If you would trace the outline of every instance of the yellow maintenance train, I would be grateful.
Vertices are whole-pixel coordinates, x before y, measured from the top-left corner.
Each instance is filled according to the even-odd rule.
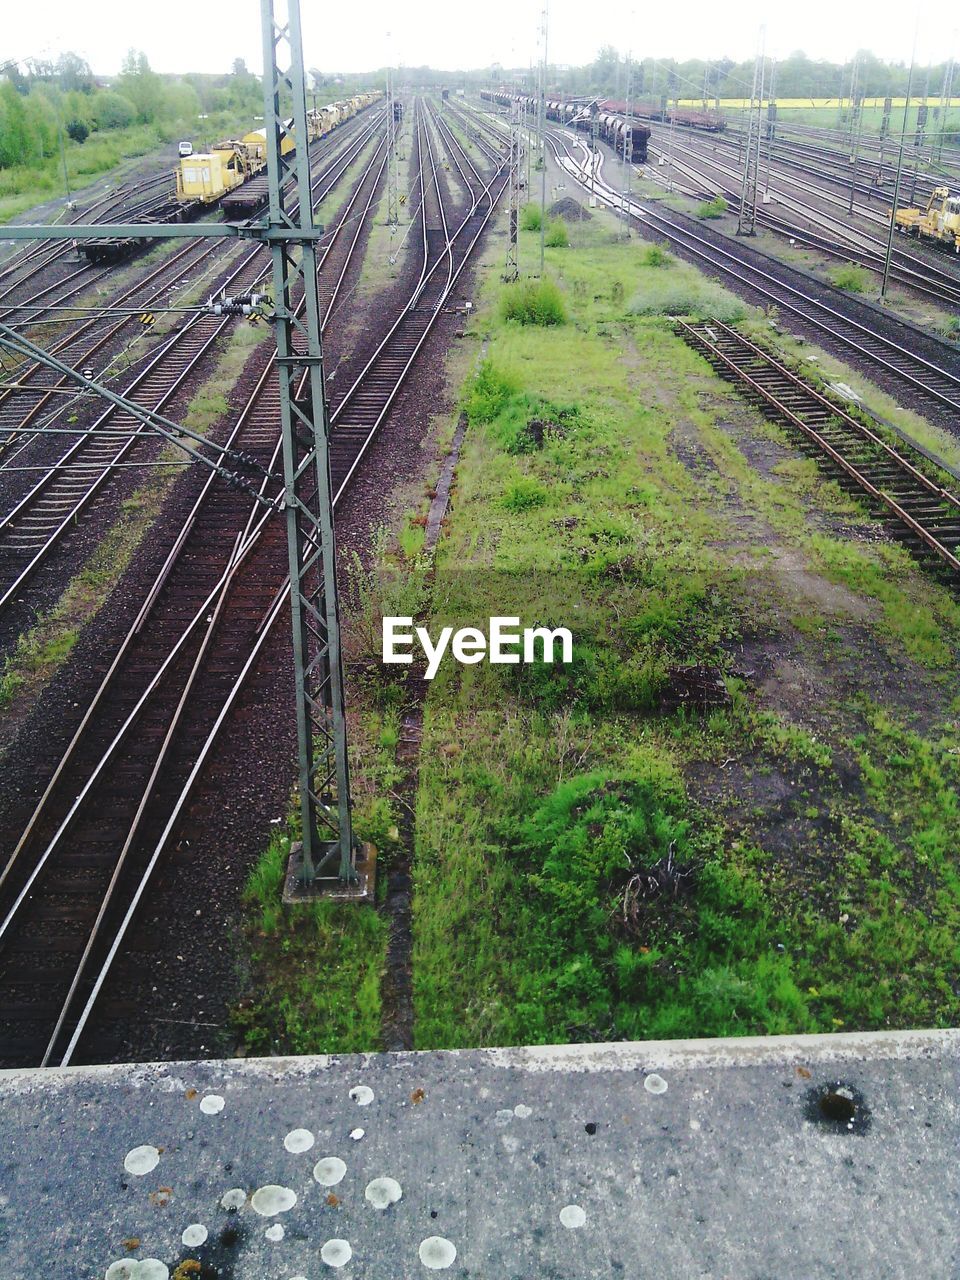
[[[951,195],[949,187],[941,186],[933,189],[925,209],[900,207],[895,213],[895,226],[905,234],[914,234],[921,238],[931,239],[960,253],[960,195]],[[893,216],[892,211],[888,211],[888,216]]]
[[[208,205],[216,202],[264,169],[266,161],[266,134],[264,128],[247,133],[242,138],[222,141],[208,151],[193,154],[181,158],[176,173],[176,198],[183,203],[198,202]],[[382,97],[382,92],[376,91],[361,94],[308,112],[308,140],[312,142],[324,136]],[[296,146],[292,124],[289,120],[280,146],[284,154],[292,152]]]

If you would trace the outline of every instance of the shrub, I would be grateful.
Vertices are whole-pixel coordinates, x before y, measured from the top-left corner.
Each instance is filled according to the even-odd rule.
[[[869,274],[866,269],[851,263],[846,263],[832,268],[828,273],[829,278],[835,286],[850,292],[859,293],[865,292],[869,284]]]
[[[485,358],[468,387],[463,400],[463,407],[471,423],[489,423],[500,413],[510,397],[518,393],[518,384],[500,369],[495,366],[491,360]]]
[[[566,311],[560,290],[553,281],[544,279],[537,281],[522,281],[508,287],[504,292],[501,305],[502,319],[525,325],[529,324],[547,326],[563,324],[566,320]]]
[[[642,265],[660,268],[673,265],[674,259],[664,245],[654,244],[646,247],[641,256]]]
[[[66,126],[66,132],[71,139],[79,144],[83,144],[89,135],[89,130],[86,124],[79,120],[75,119],[68,122]]]
[[[718,195],[713,199],[709,201],[701,203],[697,211],[697,216],[702,219],[719,219],[729,208],[728,203],[722,195]]]
[[[663,315],[711,318],[726,322],[734,322],[744,318],[747,310],[741,301],[724,290],[708,283],[684,282],[669,280],[656,280],[656,285],[647,287],[632,299],[628,310],[633,314],[642,316]]]
[[[541,224],[541,212],[540,207],[532,203],[528,203],[524,208],[521,215],[521,229],[529,231],[539,231]]]
[[[105,130],[128,127],[133,123],[135,112],[131,103],[121,95],[113,92],[102,92],[95,96],[93,107],[95,127],[100,130]]]
[[[630,883],[644,880],[669,859],[671,866],[684,867],[690,863],[682,789],[667,767],[652,759],[641,764],[635,777],[618,777],[596,772],[566,780],[519,826],[517,842],[524,866],[532,867],[526,878],[529,898],[528,945],[533,960],[519,996],[522,1004],[529,1002],[545,1029],[566,1026],[571,1039],[582,1039],[611,1024],[625,985],[636,982],[645,965],[636,952],[617,941],[615,920],[622,915],[621,901]]]
[[[545,235],[545,245],[549,247],[569,247],[569,236],[565,223],[560,219],[555,217],[550,223]]]
[[[534,477],[522,476],[516,480],[507,488],[501,501],[505,509],[514,513],[520,513],[543,505],[547,498],[547,491]]]

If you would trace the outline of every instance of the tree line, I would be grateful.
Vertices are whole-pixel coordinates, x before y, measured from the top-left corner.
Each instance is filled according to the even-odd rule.
[[[728,58],[713,60],[631,59],[610,45],[602,47],[593,62],[584,66],[551,69],[549,83],[565,93],[576,95],[595,93],[624,98],[629,80],[632,95],[656,99],[665,96],[692,99],[749,98],[754,80],[755,59],[738,62]],[[862,49],[844,64],[812,59],[799,50],[780,60],[765,58],[764,79],[766,91],[781,99],[849,99],[852,92],[867,98],[905,95],[910,71],[905,62],[887,62]],[[960,75],[952,75],[952,61],[915,69],[911,94],[937,100],[945,86],[960,89]]]
[[[118,77],[95,77],[88,64],[74,53],[66,53],[56,61],[30,60],[0,65],[0,169],[41,164],[56,153],[62,141],[82,145],[91,134],[129,128],[136,125],[157,127],[158,136],[175,126],[193,134],[207,130],[213,133],[235,120],[250,119],[263,109],[261,83],[238,58],[230,75],[162,76],[152,70],[145,53],[130,49]]]

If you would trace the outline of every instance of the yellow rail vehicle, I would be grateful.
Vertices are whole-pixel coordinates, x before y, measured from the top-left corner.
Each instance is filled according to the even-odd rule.
[[[241,139],[224,141],[207,151],[181,158],[176,174],[177,199],[183,202],[199,201],[205,204],[212,204],[264,169],[266,162],[266,130],[262,128],[248,133]],[[312,142],[322,137],[380,98],[381,92],[370,92],[308,112],[308,141]],[[288,155],[295,150],[296,142],[292,120],[286,120],[281,141],[281,154]]]
[[[905,234],[913,234],[953,248],[955,252],[960,253],[960,195],[951,195],[949,187],[937,187],[933,191],[924,210],[917,208],[897,209],[895,216],[895,226]],[[888,211],[889,217],[893,211]]]
[[[243,141],[228,141],[219,144],[208,152],[195,153],[182,159],[176,173],[177,197],[181,202],[198,200],[204,203],[212,203],[245,181],[262,166],[263,160],[253,159]]]

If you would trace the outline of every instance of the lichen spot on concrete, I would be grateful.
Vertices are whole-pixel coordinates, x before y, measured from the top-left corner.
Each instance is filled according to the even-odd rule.
[[[664,1094],[668,1088],[667,1082],[663,1077],[656,1073],[651,1073],[644,1078],[644,1086],[647,1092],[656,1095]]]
[[[315,1140],[313,1133],[305,1128],[297,1128],[288,1133],[284,1139],[284,1146],[287,1151],[296,1154],[308,1151],[313,1147]]]
[[[202,1224],[196,1223],[188,1226],[183,1232],[181,1238],[182,1242],[185,1246],[192,1247],[198,1246],[204,1244],[208,1236],[208,1229]]]
[[[221,1207],[226,1210],[231,1211],[237,1210],[245,1204],[247,1197],[246,1191],[241,1188],[233,1188],[225,1192],[220,1201]]]
[[[104,1280],[133,1280],[138,1273],[140,1264],[138,1260],[130,1259],[123,1259],[112,1263],[107,1269]]]
[[[128,1152],[124,1159],[124,1168],[129,1174],[140,1177],[146,1175],[156,1168],[160,1158],[160,1151],[154,1146],[145,1144],[136,1147]]]
[[[201,1112],[207,1115],[216,1115],[223,1111],[225,1104],[225,1100],[222,1096],[214,1094],[208,1094],[203,1097],[199,1104]]]
[[[154,1258],[148,1258],[139,1260],[127,1258],[113,1263],[107,1270],[105,1274],[105,1280],[169,1280],[169,1268],[161,1260]]]
[[[532,1109],[528,1106],[524,1104],[519,1104],[514,1107],[514,1115],[519,1118],[524,1119],[528,1118],[532,1113]]]
[[[349,1093],[349,1097],[360,1106],[366,1106],[371,1104],[374,1100],[374,1091],[367,1086],[359,1085],[350,1089]]]
[[[583,1226],[586,1221],[586,1213],[579,1205],[567,1205],[560,1212],[559,1217],[562,1224],[569,1229],[577,1229]]]
[[[275,1224],[265,1230],[265,1237],[272,1242],[278,1242],[283,1240],[285,1233],[284,1227],[280,1224]]]
[[[323,1158],[316,1163],[313,1170],[314,1179],[321,1185],[329,1187],[336,1185],[341,1182],[346,1172],[346,1163],[338,1157],[332,1156]]]
[[[253,1194],[251,1201],[254,1210],[262,1216],[270,1217],[290,1209],[297,1203],[297,1194],[291,1189],[274,1184],[269,1184],[257,1189]]]
[[[437,1236],[432,1236],[423,1240],[419,1247],[419,1257],[422,1264],[429,1269],[439,1270],[449,1268],[456,1259],[457,1253],[455,1246],[447,1239]]]
[[[370,1181],[365,1190],[365,1197],[376,1209],[385,1210],[392,1204],[398,1201],[402,1195],[401,1185],[394,1179],[390,1177],[380,1177]]]
[[[320,1252],[321,1260],[328,1266],[335,1268],[340,1268],[350,1261],[352,1254],[351,1246],[346,1240],[338,1239],[330,1239],[323,1245]]]

